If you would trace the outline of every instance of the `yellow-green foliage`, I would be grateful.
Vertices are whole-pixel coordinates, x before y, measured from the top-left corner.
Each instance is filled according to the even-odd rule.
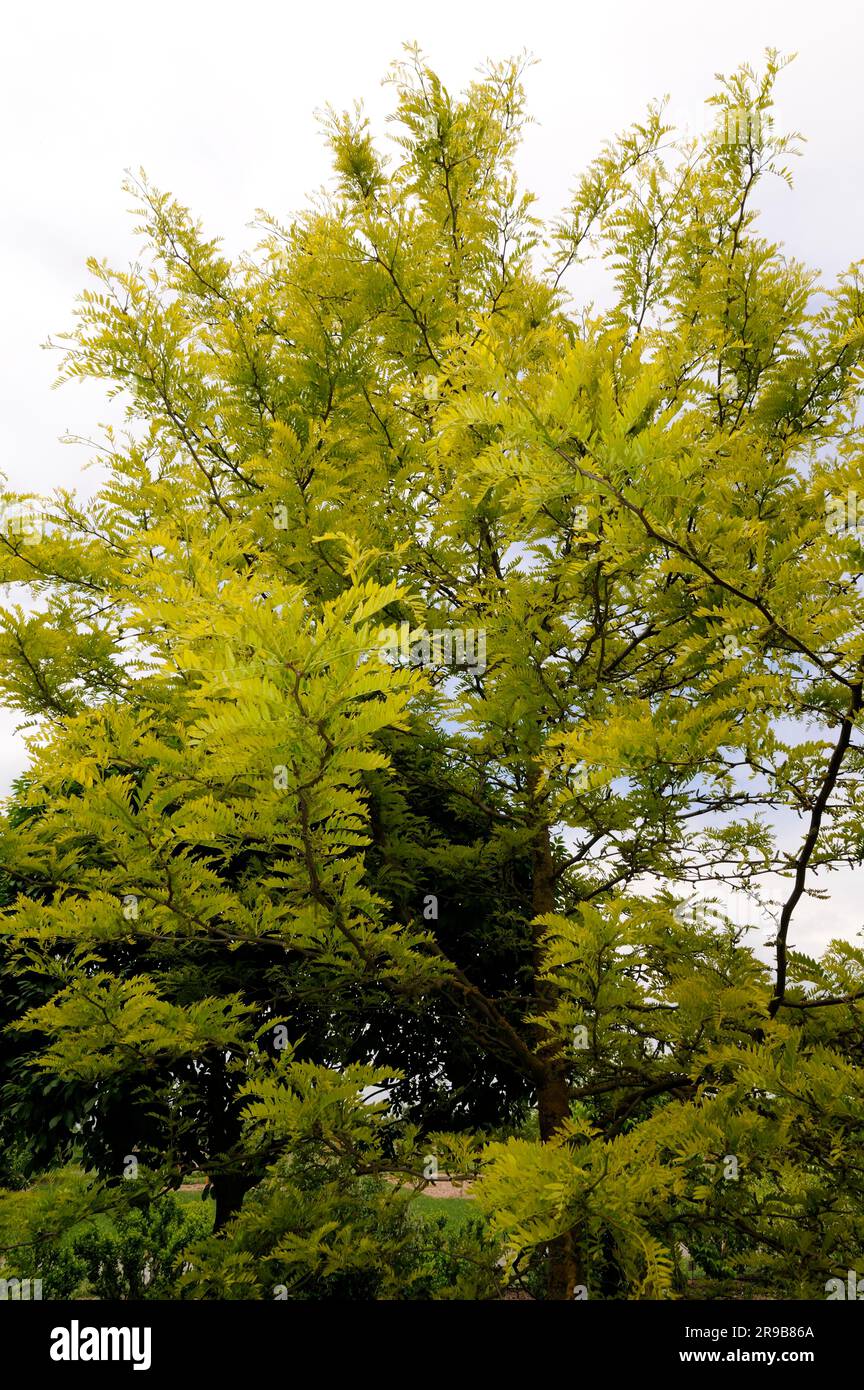
[[[362,112],[325,116],[337,179],[332,191],[286,225],[263,215],[258,248],[232,263],[173,196],[134,181],[145,252],[127,272],[93,260],[60,375],[101,379],[126,405],[127,431],[107,432],[97,454],[103,481],[90,504],[63,492],[42,503],[43,529],[3,533],[0,575],[10,595],[0,617],[0,690],[32,723],[30,767],[2,837],[4,968],[24,983],[8,1035],[31,1040],[26,1074],[67,1088],[69,1114],[92,1139],[80,1083],[97,1109],[123,1082],[164,1108],[165,1138],[152,1167],[179,1182],[190,1086],[217,1073],[237,1104],[234,1132],[193,1151],[218,1174],[254,1179],[306,1141],[333,1145],[352,1174],[417,1167],[430,1138],[402,1128],[387,1093],[397,1070],[364,1039],[382,1011],[448,1002],[431,1027],[458,1029],[532,1088],[545,1141],[501,1134],[485,1152],[478,1196],[517,1278],[539,1251],[567,1249],[555,1292],[654,1298],[683,1292],[695,1267],[735,1287],[811,1292],[859,1258],[864,1234],[860,1060],[864,954],[838,939],[821,961],[794,954],[794,910],[815,869],[861,862],[862,532],[826,524],[826,507],[861,486],[864,286],[857,262],[831,286],[758,232],[755,200],[763,178],[788,175],[797,140],[769,124],[779,56],[724,80],[712,100],[724,129],[741,110],[755,114],[741,140],[675,139],[660,107],[607,146],[582,177],[561,220],[542,226],[512,164],[526,116],[518,62],[493,66],[457,98],[412,50],[393,71],[395,156],[385,159]],[[426,801],[478,815],[470,841],[434,840],[436,862],[468,875],[505,850],[530,864],[532,899],[518,933],[494,897],[479,907],[482,946],[465,953],[425,902],[437,883],[410,880],[402,908],[381,887],[388,861],[369,790],[386,784],[395,735],[440,756]],[[483,631],[486,662],[453,670],[381,658],[386,631]],[[260,1046],[287,1006],[309,1001],[350,1021],[279,1061]],[[611,273],[608,307],[582,312],[575,275],[587,256],[605,257]],[[681,908],[729,883],[745,890],[746,920]],[[776,940],[758,958],[749,932],[779,872]],[[237,1297],[260,1285],[245,1248],[212,1285]],[[285,1264],[323,1242],[335,1260],[331,1229],[284,1236]],[[473,1165],[482,1136],[436,1141],[457,1168]],[[419,852],[423,821],[405,811],[400,844]],[[778,845],[774,814],[795,832]]]

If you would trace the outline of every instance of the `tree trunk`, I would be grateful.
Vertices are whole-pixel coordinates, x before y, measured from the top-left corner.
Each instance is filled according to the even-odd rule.
[[[564,1065],[540,1029],[538,1039],[538,1054],[544,1063],[547,1072],[537,1091],[539,1129],[542,1143],[550,1142],[570,1115],[570,1086]],[[546,1297],[555,1300],[571,1300],[579,1277],[575,1232],[570,1229],[554,1239],[548,1246]],[[548,822],[540,821],[533,843],[532,906],[535,917],[555,911],[555,869]],[[541,978],[542,954],[540,943],[543,930],[538,928],[535,941],[534,964],[534,991],[536,1012],[540,1014],[554,1006],[554,988]],[[539,778],[535,773],[530,782],[531,796],[535,795]]]
[[[572,1300],[576,1285],[580,1282],[575,1234],[571,1228],[549,1243],[546,1283],[546,1298],[553,1300]],[[540,1135],[542,1142],[550,1142],[570,1114],[569,1086],[565,1074],[552,1066],[547,1080],[540,1086],[538,1094],[538,1110]]]
[[[215,1201],[214,1231],[221,1230],[240,1210],[244,1196],[253,1184],[253,1180],[245,1176],[225,1174],[212,1178]]]

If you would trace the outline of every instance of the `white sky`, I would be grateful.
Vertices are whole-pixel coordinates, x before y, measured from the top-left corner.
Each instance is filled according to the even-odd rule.
[[[478,63],[528,49],[539,61],[525,79],[533,118],[520,158],[523,181],[539,197],[539,212],[553,214],[563,205],[576,175],[608,136],[642,115],[649,100],[670,94],[672,114],[695,130],[710,124],[703,104],[717,71],[729,72],[744,60],[759,66],[766,45],[800,55],[779,81],[778,122],[808,135],[803,158],[795,162],[796,192],[779,185],[762,195],[766,231],[829,277],[864,253],[864,85],[860,79],[864,14],[855,0],[722,0],[707,7],[690,0],[612,0],[592,6],[565,0],[418,0],[279,4],[272,0],[174,0],[131,6],[101,0],[47,1],[6,10],[0,102],[3,192],[0,201],[0,467],[14,489],[89,486],[80,473],[87,451],[58,443],[61,434],[93,435],[108,413],[93,383],[51,392],[57,359],[38,345],[69,325],[72,299],[85,284],[84,258],[94,254],[122,267],[137,253],[122,183],[124,169],[143,166],[156,186],[173,191],[232,252],[253,241],[247,224],[261,206],[287,220],[330,173],[314,110],[329,102],[341,110],[361,96],[379,132],[393,96],[380,82],[404,41],[417,40],[452,91],[470,80]],[[860,894],[851,875],[836,875],[831,908],[802,904],[797,943],[813,950],[839,931],[851,935],[861,924]],[[14,714],[0,711],[0,793],[26,761]]]

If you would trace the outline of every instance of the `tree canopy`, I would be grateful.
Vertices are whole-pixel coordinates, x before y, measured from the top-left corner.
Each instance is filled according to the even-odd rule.
[[[78,1166],[0,1201],[0,1244],[11,1250],[111,1205],[144,1200],[206,1170],[217,1195],[217,1232],[202,1245],[185,1278],[192,1297],[271,1296],[271,1286],[355,1259],[373,1240],[344,1193],[372,1175],[388,1175],[380,1202],[399,1201],[428,1156],[478,1174],[485,1274],[452,1276],[461,1296],[492,1297],[501,1279],[539,1270],[547,1297],[667,1297],[685,1288],[689,1260],[729,1290],[810,1296],[853,1263],[864,1236],[861,1069],[864,951],[842,936],[817,960],[794,949],[795,909],[835,866],[860,864],[864,632],[860,604],[864,544],[853,506],[860,475],[864,284],[856,263],[831,285],[759,233],[756,195],[769,175],[788,181],[799,137],[774,129],[774,84],[784,62],[769,52],[762,72],[743,66],[708,98],[718,124],[709,135],[681,138],[658,107],[606,146],[577,182],[564,215],[542,223],[516,175],[516,154],[526,118],[522,59],[491,65],[454,97],[415,49],[392,70],[394,134],[384,154],[361,110],[325,115],[336,180],[287,224],[262,214],[253,251],[231,262],[175,197],[132,179],[143,256],[127,271],[90,261],[91,285],[62,344],[62,377],[101,379],[126,413],[125,430],[108,428],[98,454],[105,479],[92,500],[5,497],[31,524],[6,527],[1,558],[0,683],[5,698],[35,725],[27,773],[9,806],[3,839],[2,970],[8,989],[0,1049],[7,1133],[29,1136],[25,1167]],[[608,293],[600,307],[576,300],[579,265],[595,257],[608,267]],[[318,1227],[298,1218],[311,1164],[326,1180]]]

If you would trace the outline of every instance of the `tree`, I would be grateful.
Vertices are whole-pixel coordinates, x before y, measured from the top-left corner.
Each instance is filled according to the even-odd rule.
[[[683,1285],[682,1245],[727,1284],[812,1291],[847,1262],[862,1234],[860,1027],[864,954],[841,940],[818,962],[793,951],[793,916],[816,871],[860,861],[861,541],[846,504],[858,481],[864,302],[858,265],[830,287],[757,233],[753,196],[766,174],[786,178],[796,140],[770,124],[779,57],[769,52],[762,77],[743,67],[711,97],[722,135],[676,142],[659,107],[604,150],[580,180],[564,218],[543,229],[512,170],[525,111],[520,61],[492,66],[456,100],[414,50],[395,68],[397,160],[385,162],[361,113],[327,116],[338,187],[287,227],[265,217],[258,252],[232,266],[173,198],[136,182],[149,261],[122,274],[92,261],[98,288],[82,296],[62,375],[102,378],[127,401],[129,433],[105,438],[106,482],[89,508],[59,493],[42,536],[7,535],[4,578],[40,595],[40,611],[6,610],[1,673],[8,698],[41,723],[23,810],[3,849],[8,873],[29,886],[5,915],[18,964],[53,980],[50,998],[20,1018],[42,1074],[107,1092],[118,1081],[183,1116],[166,1075],[228,1073],[240,1106],[222,1157],[247,1185],[298,1139],[297,1106],[311,1104],[307,1064],[326,1095],[342,1066],[408,1100],[418,1086],[418,1058],[439,1057],[454,1129],[466,1121],[452,1095],[465,1059],[497,1097],[473,1122],[511,1126],[484,1154],[479,1198],[516,1267],[544,1259],[548,1295],[663,1296]],[[313,1064],[260,1043],[301,999],[324,1015]],[[579,313],[567,290],[574,267],[594,252],[613,268],[610,305]],[[775,874],[785,875],[770,969],[747,940]],[[416,1135],[374,1144],[378,1170],[410,1162]],[[786,810],[803,822],[799,848],[779,842],[772,816]],[[746,895],[744,921],[709,902],[729,883]],[[512,1133],[524,1096],[537,1105],[538,1137]],[[237,977],[204,966],[210,950],[245,962]],[[364,1144],[353,1136],[338,1152],[361,1166]]]

